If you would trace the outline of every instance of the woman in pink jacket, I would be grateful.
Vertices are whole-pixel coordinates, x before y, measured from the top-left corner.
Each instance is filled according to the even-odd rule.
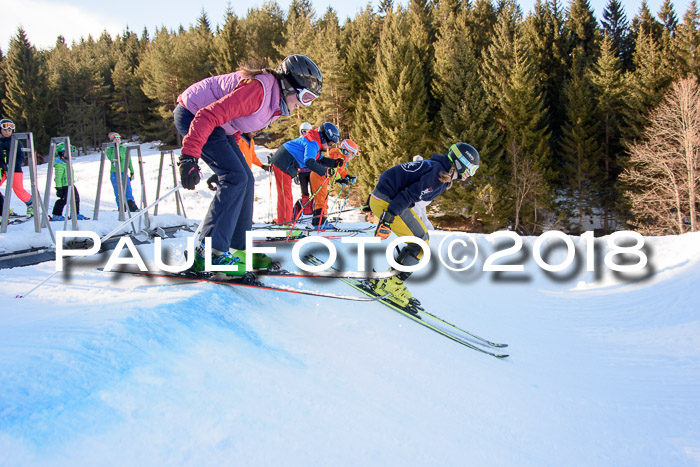
[[[277,71],[243,69],[236,72],[207,78],[190,86],[178,98],[178,104],[174,111],[175,126],[183,138],[180,160],[180,176],[184,188],[193,189],[200,180],[198,161],[201,157],[218,177],[219,185],[203,223],[200,239],[202,243],[196,250],[194,271],[203,271],[205,266],[203,238],[212,237],[212,264],[223,265],[239,264],[238,271],[226,272],[230,275],[241,275],[245,273],[245,234],[251,229],[254,194],[254,178],[236,141],[240,134],[262,130],[282,115],[287,116],[300,105],[308,106],[320,95],[322,87],[322,73],[313,61],[304,55],[291,55],[283,60]],[[271,262],[267,256],[255,254],[253,258],[253,269],[268,268]]]

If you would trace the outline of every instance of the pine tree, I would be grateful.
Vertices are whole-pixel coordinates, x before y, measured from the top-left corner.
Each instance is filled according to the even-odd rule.
[[[485,51],[491,42],[497,20],[497,16],[491,0],[477,0],[469,11],[469,34],[473,40],[473,46],[479,58],[483,57]]]
[[[324,43],[323,53],[314,56],[315,62],[323,72],[323,93],[311,107],[302,110],[298,124],[292,129],[296,132],[299,124],[303,121],[314,121],[319,122],[330,121],[337,125],[343,138],[348,137],[349,131],[350,119],[347,113],[347,86],[344,75],[342,51],[342,32],[338,23],[338,18],[335,11],[329,6],[322,18],[318,23],[315,43]]]
[[[435,48],[435,79],[433,83],[433,95],[442,103],[439,114],[440,129],[438,147],[445,153],[450,145],[462,141],[473,145],[480,152],[481,160],[478,179],[472,184],[455,186],[437,201],[437,205],[445,213],[471,214],[478,217],[491,231],[503,226],[500,222],[503,212],[507,212],[506,201],[501,185],[496,178],[504,164],[503,158],[502,139],[496,122],[492,117],[480,79],[477,52],[470,35],[461,33],[467,26],[469,20],[467,11],[451,12],[442,20]]]
[[[223,26],[219,29],[214,41],[213,57],[215,65],[214,70],[216,74],[224,74],[233,72],[239,68],[247,58],[246,49],[246,40],[244,33],[243,26],[238,18],[234,13],[229,4],[226,11]]]
[[[292,0],[287,14],[287,18],[282,35],[284,39],[284,46],[277,48],[280,56],[285,57],[292,54],[303,54],[308,56],[313,60],[315,55],[317,59],[321,52],[320,48],[314,42],[316,35],[314,30],[315,12],[311,3],[309,0]]]
[[[512,70],[515,62],[514,49],[515,36],[518,25],[522,19],[522,14],[518,5],[511,0],[501,5],[494,31],[492,42],[486,50],[482,60],[482,81],[491,106],[502,116],[504,104],[502,97],[503,90],[507,88],[510,70]]]
[[[678,23],[677,17],[674,10],[671,0],[665,0],[659,12],[658,16],[663,26],[664,30],[668,32],[671,37],[675,37],[675,29]]]
[[[602,24],[604,33],[608,35],[617,54],[622,63],[624,70],[630,70],[632,66],[632,54],[634,47],[628,21],[623,7],[619,0],[609,0],[603,13],[603,17]]]
[[[367,7],[349,23],[345,27],[347,39],[345,67],[345,74],[347,78],[348,93],[348,109],[351,114],[355,114],[358,102],[366,97],[369,92],[370,86],[375,74],[376,64],[376,45],[379,41],[379,22],[372,11],[371,7]]]
[[[592,9],[588,0],[571,0],[566,21],[570,35],[570,44],[572,56],[576,52],[579,65],[582,69],[586,69],[597,60],[599,35],[597,23]]]
[[[357,141],[365,153],[360,167],[361,187],[367,193],[383,171],[392,166],[406,161],[415,154],[424,153],[427,148],[426,141],[428,124],[425,110],[427,99],[422,64],[415,46],[405,32],[409,23],[406,12],[399,7],[396,12],[388,12],[385,18],[378,49],[376,73],[366,105],[359,106],[356,111]]]
[[[123,132],[129,136],[137,134],[145,138],[150,136],[147,129],[153,122],[156,117],[153,111],[155,103],[146,97],[141,88],[142,80],[136,73],[139,63],[141,44],[136,34],[127,31],[122,40],[122,50],[112,73],[112,80],[114,84],[113,99],[111,105],[112,112],[114,116],[114,130]]]
[[[428,121],[434,121],[439,108],[439,102],[433,99],[429,91],[433,77],[432,65],[434,53],[435,31],[433,26],[432,9],[427,0],[410,0],[407,12],[409,24],[407,29],[411,32],[410,36],[419,55],[419,60],[422,64],[424,79],[426,85]]]
[[[532,232],[537,231],[539,211],[550,207],[548,179],[553,176],[545,169],[551,166],[548,123],[541,90],[538,85],[541,80],[536,69],[532,65],[524,32],[519,22],[521,17],[519,8],[513,3],[502,4],[493,42],[486,51],[483,62],[482,79],[490,104],[503,132],[506,161],[500,171],[504,177],[495,180],[505,189],[509,210],[507,218],[511,219],[516,230]]]
[[[245,35],[247,39],[248,61],[251,66],[263,67],[268,66],[275,68],[284,57],[278,50],[286,44],[283,35],[285,21],[283,11],[275,0],[263,2],[262,7],[248,10],[244,23],[245,27]]]
[[[618,195],[617,178],[620,172],[620,160],[623,156],[624,151],[620,140],[620,128],[623,111],[624,101],[621,65],[612,41],[610,37],[606,35],[601,44],[601,54],[591,73],[591,80],[596,98],[596,111],[600,124],[600,133],[599,138],[603,151],[603,155],[601,171],[602,191],[602,206],[604,211],[603,222],[603,230],[610,231],[610,221],[616,208]]]
[[[676,41],[678,49],[678,57],[683,75],[693,74],[697,77],[700,78],[700,48],[700,13],[698,10],[696,0],[692,0],[683,18],[683,23],[678,25],[677,30]]]
[[[162,27],[156,34],[141,58],[137,71],[137,75],[141,80],[141,87],[145,95],[157,104],[157,111],[161,121],[155,123],[148,128],[149,133],[158,135],[161,140],[173,142],[178,138],[172,120],[172,110],[177,104],[177,96],[194,82],[184,78],[178,69],[175,58],[176,38],[175,34]]]
[[[562,85],[568,78],[568,67],[567,63],[570,48],[569,31],[565,23],[561,6],[557,0],[552,0],[545,3],[537,1],[533,13],[529,15],[525,21],[523,31],[527,41],[533,67],[538,71],[539,85],[544,91],[545,107],[548,111],[548,117],[552,134],[550,149],[557,149],[557,143],[561,134],[561,126],[565,119],[564,98],[562,94]]]
[[[547,173],[547,168],[551,166],[551,155],[549,147],[549,132],[541,92],[538,88],[536,73],[530,63],[525,41],[520,33],[516,32],[512,45],[512,54],[514,61],[504,92],[504,122],[506,137],[505,147],[509,159],[510,171],[508,182],[513,201],[513,230],[534,233],[539,229],[540,210],[549,208],[551,200],[549,185],[547,181],[552,175]]]
[[[594,94],[587,75],[587,69],[579,61],[578,53],[582,48],[574,49],[571,78],[566,87],[567,109],[561,147],[564,164],[560,173],[562,185],[561,193],[563,200],[560,204],[565,210],[568,217],[577,219],[575,231],[581,234],[584,230],[583,223],[583,215],[590,215],[601,203],[599,196],[601,175],[599,169],[603,157],[602,149],[598,141],[599,133],[599,122],[595,111]]]
[[[647,35],[651,34],[652,39],[656,42],[660,41],[662,33],[663,26],[659,21],[655,19],[650,9],[646,0],[643,0],[638,14],[633,18],[632,25],[632,29],[635,43],[641,35]]]
[[[649,113],[661,100],[665,91],[672,81],[672,77],[668,59],[662,52],[660,45],[653,38],[652,34],[647,33],[638,36],[634,58],[635,72],[626,76],[625,85],[627,89],[626,97],[625,122],[623,134],[629,143],[639,137],[648,122],[647,117]]]
[[[317,34],[314,28],[315,22],[315,13],[313,6],[309,0],[292,0],[287,15],[287,19],[283,30],[284,46],[278,48],[278,53],[283,57],[295,54],[306,55],[318,65],[323,75],[323,90],[320,99],[325,99],[327,88],[326,80],[328,71],[319,65],[325,53],[325,46],[323,50],[317,46]],[[271,125],[268,130],[278,138],[271,144],[281,144],[290,139],[298,137],[298,125],[304,121],[316,121],[316,114],[320,100],[308,108],[302,106],[296,110],[294,114],[296,125],[292,124],[286,119],[279,119]]]
[[[4,101],[4,110],[7,116],[13,120],[20,131],[28,131],[33,133],[36,148],[48,148],[49,136],[47,129],[47,123],[51,121],[49,107],[51,97],[49,93],[45,62],[43,58],[29,41],[24,30],[20,26],[15,36],[11,38],[5,65],[6,79],[6,97]]]

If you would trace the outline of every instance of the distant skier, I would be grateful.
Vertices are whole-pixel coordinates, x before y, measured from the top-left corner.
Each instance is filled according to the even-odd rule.
[[[331,145],[340,142],[340,131],[333,123],[325,122],[316,129],[310,130],[303,136],[284,143],[273,155],[271,160],[275,174],[278,194],[278,223],[285,223],[291,221],[293,214],[292,205],[291,180],[298,176],[298,169],[307,168],[319,175],[324,176],[342,164],[342,160],[321,157],[321,152],[327,150]]]
[[[313,216],[312,225],[327,228],[331,226],[325,226],[328,212],[327,200],[329,191],[333,183],[337,183],[343,186],[355,183],[357,179],[357,175],[349,175],[346,169],[348,164],[354,157],[360,153],[359,149],[356,143],[349,139],[345,139],[340,144],[340,148],[333,148],[329,149],[327,157],[331,159],[336,159],[343,162],[337,168],[332,181],[326,181],[327,177],[319,175],[316,173],[311,173],[311,190],[316,194],[313,200]]]
[[[13,178],[11,182],[13,191],[18,198],[25,203],[27,216],[33,216],[34,213],[32,203],[33,202],[31,194],[24,189],[23,182],[23,172],[22,167],[25,160],[25,155],[21,141],[17,141],[17,152],[15,162]],[[0,166],[4,167],[0,179],[0,186],[3,185],[9,172],[10,152],[11,140],[12,134],[15,130],[15,125],[12,120],[4,118],[0,120]]]
[[[63,211],[68,201],[68,182],[66,158],[65,143],[61,142],[56,145],[56,158],[54,162],[54,178],[57,198],[52,211],[51,221],[64,221]],[[73,174],[73,195],[75,200],[76,212],[76,217],[78,221],[88,219],[80,213],[80,198],[79,193],[75,184],[75,178]],[[72,146],[71,150],[77,152],[77,148]],[[69,206],[68,212],[71,211]]]
[[[393,231],[397,236],[414,236],[428,242],[429,236],[423,223],[411,208],[419,201],[431,201],[451,187],[453,180],[464,180],[474,175],[479,167],[480,159],[478,151],[471,145],[461,142],[452,145],[446,155],[434,154],[431,159],[404,163],[388,169],[380,175],[377,185],[369,197],[369,206],[373,214],[380,218],[374,235],[386,240]],[[404,306],[409,304],[411,296],[404,283],[411,273],[402,272],[392,278],[371,281],[374,291],[381,295],[389,293],[397,304]],[[408,243],[400,251],[397,258],[397,263],[407,266],[416,265],[422,256],[422,250],[418,244]]]
[[[218,177],[218,189],[203,222],[199,245],[196,250],[194,265],[195,271],[202,271],[205,266],[203,238],[212,237],[212,263],[218,265],[239,265],[238,270],[225,273],[231,275],[245,274],[245,248],[246,232],[251,229],[254,197],[254,178],[237,144],[232,144],[230,136],[261,130],[281,116],[288,116],[301,105],[308,106],[320,95],[322,88],[322,74],[314,62],[304,55],[290,55],[283,60],[276,72],[268,69],[258,70],[244,68],[232,73],[210,77],[193,84],[178,97],[174,115],[175,127],[183,137],[180,161],[180,177],[184,188],[192,191],[201,179],[197,160],[201,157]],[[254,254],[252,267],[258,269],[270,267],[271,259],[263,254]]]
[[[128,172],[126,164],[126,147],[121,145],[121,136],[115,132],[110,132],[108,135],[110,142],[119,143],[119,155],[118,159],[121,164],[120,168],[122,177],[122,184],[125,184],[125,191],[124,193],[128,208],[130,212],[135,212],[139,211],[138,207],[134,199],[131,185],[131,181],[134,179],[135,173],[131,159],[129,159]],[[118,207],[120,204],[117,177],[117,166],[115,162],[115,154],[114,147],[109,147],[105,150],[105,154],[111,162],[110,178],[113,188]]]

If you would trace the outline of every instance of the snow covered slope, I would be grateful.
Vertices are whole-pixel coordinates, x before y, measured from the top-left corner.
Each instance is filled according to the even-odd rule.
[[[599,264],[594,274],[581,267],[546,275],[532,261],[533,238],[525,238],[524,256],[510,259],[526,263],[523,273],[482,272],[483,260],[495,249],[484,236],[477,236],[481,259],[469,272],[451,273],[434,258],[427,268],[411,277],[409,287],[427,309],[479,335],[509,344],[510,358],[498,360],[464,348],[408,320],[380,304],[333,300],[203,283],[173,283],[97,271],[106,259],[76,261],[67,274],[53,277],[25,298],[15,299],[55,272],[55,262],[0,272],[0,465],[401,465],[699,465],[700,458],[700,234],[645,239],[650,260],[645,275],[614,275]],[[335,279],[266,278],[266,282],[347,294],[354,290]],[[90,207],[97,157],[77,159],[78,184],[86,206]],[[256,170],[256,219],[266,221],[270,192],[267,174]],[[183,192],[188,213],[198,219],[212,196],[203,183],[196,192]],[[31,227],[22,224],[0,237],[0,246],[18,249],[36,235]],[[159,154],[146,150],[147,177],[155,181]],[[109,231],[112,212],[97,222],[80,223],[83,228]],[[174,252],[184,249],[187,232],[163,243]],[[278,257],[291,269],[291,245],[278,245]],[[353,265],[353,247],[338,244],[339,256]],[[373,264],[379,271],[386,266],[382,252],[373,250]],[[431,233],[433,253],[447,232]],[[152,245],[138,248],[147,260],[153,257]],[[174,203],[162,212],[173,213]]]

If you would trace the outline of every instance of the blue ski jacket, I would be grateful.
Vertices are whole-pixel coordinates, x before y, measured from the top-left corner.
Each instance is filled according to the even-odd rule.
[[[283,144],[284,147],[297,163],[299,169],[307,168],[321,176],[325,176],[327,167],[335,167],[335,160],[320,156],[322,155],[319,142],[309,139],[307,136],[303,136],[289,141]]]
[[[393,215],[397,216],[407,209],[412,208],[417,201],[432,201],[446,190],[450,183],[440,183],[439,176],[441,172],[448,172],[452,165],[446,155],[433,154],[430,160],[425,160],[414,162],[406,162],[388,169],[380,175],[379,179],[374,191],[376,197],[389,201],[388,211]]]

